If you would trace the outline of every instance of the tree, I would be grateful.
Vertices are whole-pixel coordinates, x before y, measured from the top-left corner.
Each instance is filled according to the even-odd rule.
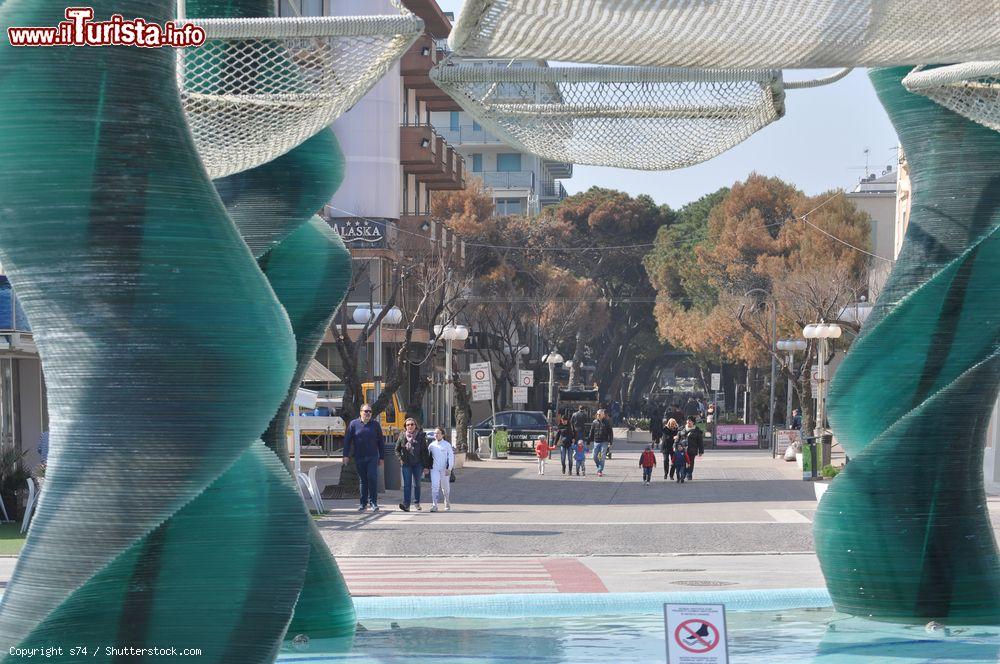
[[[866,250],[870,241],[870,219],[837,191],[810,198],[782,181],[753,174],[746,181],[702,199],[691,212],[703,218],[706,204],[713,204],[707,215],[705,235],[691,248],[689,261],[678,267],[670,234],[664,232],[645,263],[659,294],[656,312],[660,337],[701,357],[746,363],[749,386],[752,367],[764,365],[775,351],[771,349],[770,308],[775,306],[779,336],[800,337],[803,325],[820,320],[842,323],[846,328],[857,330],[857,324],[838,320],[841,309],[862,295],[866,282],[866,255],[849,245]],[[809,412],[809,369],[816,350],[811,343],[799,371],[792,374],[779,354],[781,373],[795,381],[804,413]]]

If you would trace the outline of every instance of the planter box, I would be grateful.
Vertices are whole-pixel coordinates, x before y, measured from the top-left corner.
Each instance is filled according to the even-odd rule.
[[[467,453],[464,452],[460,453],[456,452],[455,457],[455,469],[463,469],[466,459]]]
[[[650,431],[634,430],[636,431],[627,431],[627,441],[631,443],[643,443],[652,444],[652,436]]]

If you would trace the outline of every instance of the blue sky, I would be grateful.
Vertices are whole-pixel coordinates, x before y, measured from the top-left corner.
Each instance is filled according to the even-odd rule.
[[[666,203],[675,208],[743,178],[754,171],[784,179],[811,195],[835,188],[852,188],[864,173],[866,148],[870,150],[869,162],[872,172],[881,173],[885,166],[896,163],[896,134],[877,98],[864,70],[855,70],[844,79],[832,85],[813,89],[786,91],[786,116],[765,128],[737,147],[705,163],[678,171],[650,172],[576,165],[573,178],[563,182],[571,194],[596,185],[622,190],[634,195],[648,194],[658,203]],[[786,80],[816,79],[829,71],[785,71]],[[459,13],[463,0],[438,0],[442,10]]]

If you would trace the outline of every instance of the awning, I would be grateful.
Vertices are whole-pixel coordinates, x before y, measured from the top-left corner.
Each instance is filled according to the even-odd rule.
[[[311,359],[302,381],[304,383],[320,382],[329,383],[337,383],[342,382],[340,378],[327,368],[315,359]]]

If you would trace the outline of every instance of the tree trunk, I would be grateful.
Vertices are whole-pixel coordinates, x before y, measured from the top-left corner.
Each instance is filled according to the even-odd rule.
[[[470,442],[467,435],[471,417],[471,409],[470,396],[467,386],[459,379],[459,375],[456,371],[452,376],[455,400],[456,444],[456,450],[460,453],[466,451],[471,459],[478,460],[478,456],[474,449],[470,449]]]

